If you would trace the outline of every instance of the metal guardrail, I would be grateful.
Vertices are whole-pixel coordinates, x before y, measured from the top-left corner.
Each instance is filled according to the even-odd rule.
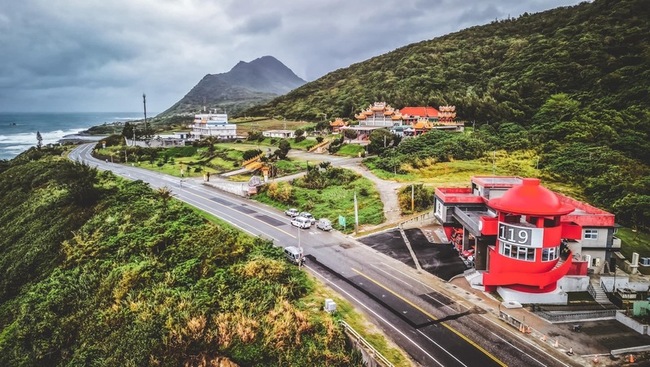
[[[596,292],[592,284],[590,283],[587,288],[588,293],[595,299],[596,297]]]
[[[394,367],[394,365],[387,359],[369,343],[353,328],[349,324],[342,320],[339,320],[340,323],[350,335],[360,343],[361,343],[364,348],[371,353],[371,355],[375,358],[377,362],[383,366],[388,367]]]
[[[616,310],[597,310],[599,311],[583,312],[579,312],[567,314],[553,314],[546,311],[535,311],[535,313],[551,322],[564,322],[585,320],[589,319],[610,318],[614,318],[616,315]]]

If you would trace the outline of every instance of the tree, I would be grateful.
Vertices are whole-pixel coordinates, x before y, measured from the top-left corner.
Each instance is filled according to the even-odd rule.
[[[37,148],[40,150],[42,146],[42,143],[43,139],[39,131],[38,130],[36,134],[37,144]]]
[[[130,122],[125,122],[125,124],[122,130],[122,131],[121,135],[126,138],[129,139],[134,139],[135,137],[135,126],[129,123]]]
[[[390,145],[393,140],[393,134],[386,129],[378,129],[371,132],[369,136],[370,143],[368,145],[368,154],[377,154],[381,152]]]
[[[285,159],[290,149],[290,145],[289,142],[285,139],[280,140],[280,141],[278,145],[278,150],[275,151],[275,155],[280,159]]]

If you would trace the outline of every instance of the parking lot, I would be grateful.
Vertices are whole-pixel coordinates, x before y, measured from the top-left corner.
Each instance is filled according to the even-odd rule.
[[[447,280],[451,279],[455,275],[462,274],[467,268],[462,260],[450,244],[437,244],[430,242],[426,235],[418,228],[404,230],[406,236],[417,259],[422,269],[442,279]],[[403,237],[398,229],[393,229],[388,231],[361,238],[360,237],[359,241],[372,248],[404,263],[416,269],[415,262]]]

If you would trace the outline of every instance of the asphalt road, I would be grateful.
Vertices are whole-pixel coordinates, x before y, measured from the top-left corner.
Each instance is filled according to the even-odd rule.
[[[503,325],[484,316],[470,304],[452,301],[437,291],[430,275],[423,276],[399,261],[393,259],[336,231],[323,232],[314,228],[303,230],[290,226],[289,219],[282,212],[262,204],[213,189],[193,180],[182,181],[175,177],[125,165],[104,162],[91,157],[92,144],[78,146],[69,157],[105,171],[109,170],[128,179],[145,181],[153,188],[168,187],[176,198],[224,220],[246,233],[272,240],[278,246],[300,246],[309,257],[305,268],[336,290],[377,324],[393,341],[407,352],[421,366],[571,366],[570,362],[558,359]]]

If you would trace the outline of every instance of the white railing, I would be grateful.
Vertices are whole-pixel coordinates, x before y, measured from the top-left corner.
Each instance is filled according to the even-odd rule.
[[[388,367],[394,367],[394,365],[387,359],[368,342],[355,330],[348,324],[344,321],[340,319],[340,323],[349,334],[353,338],[361,344],[371,355],[377,362],[383,366]]]

